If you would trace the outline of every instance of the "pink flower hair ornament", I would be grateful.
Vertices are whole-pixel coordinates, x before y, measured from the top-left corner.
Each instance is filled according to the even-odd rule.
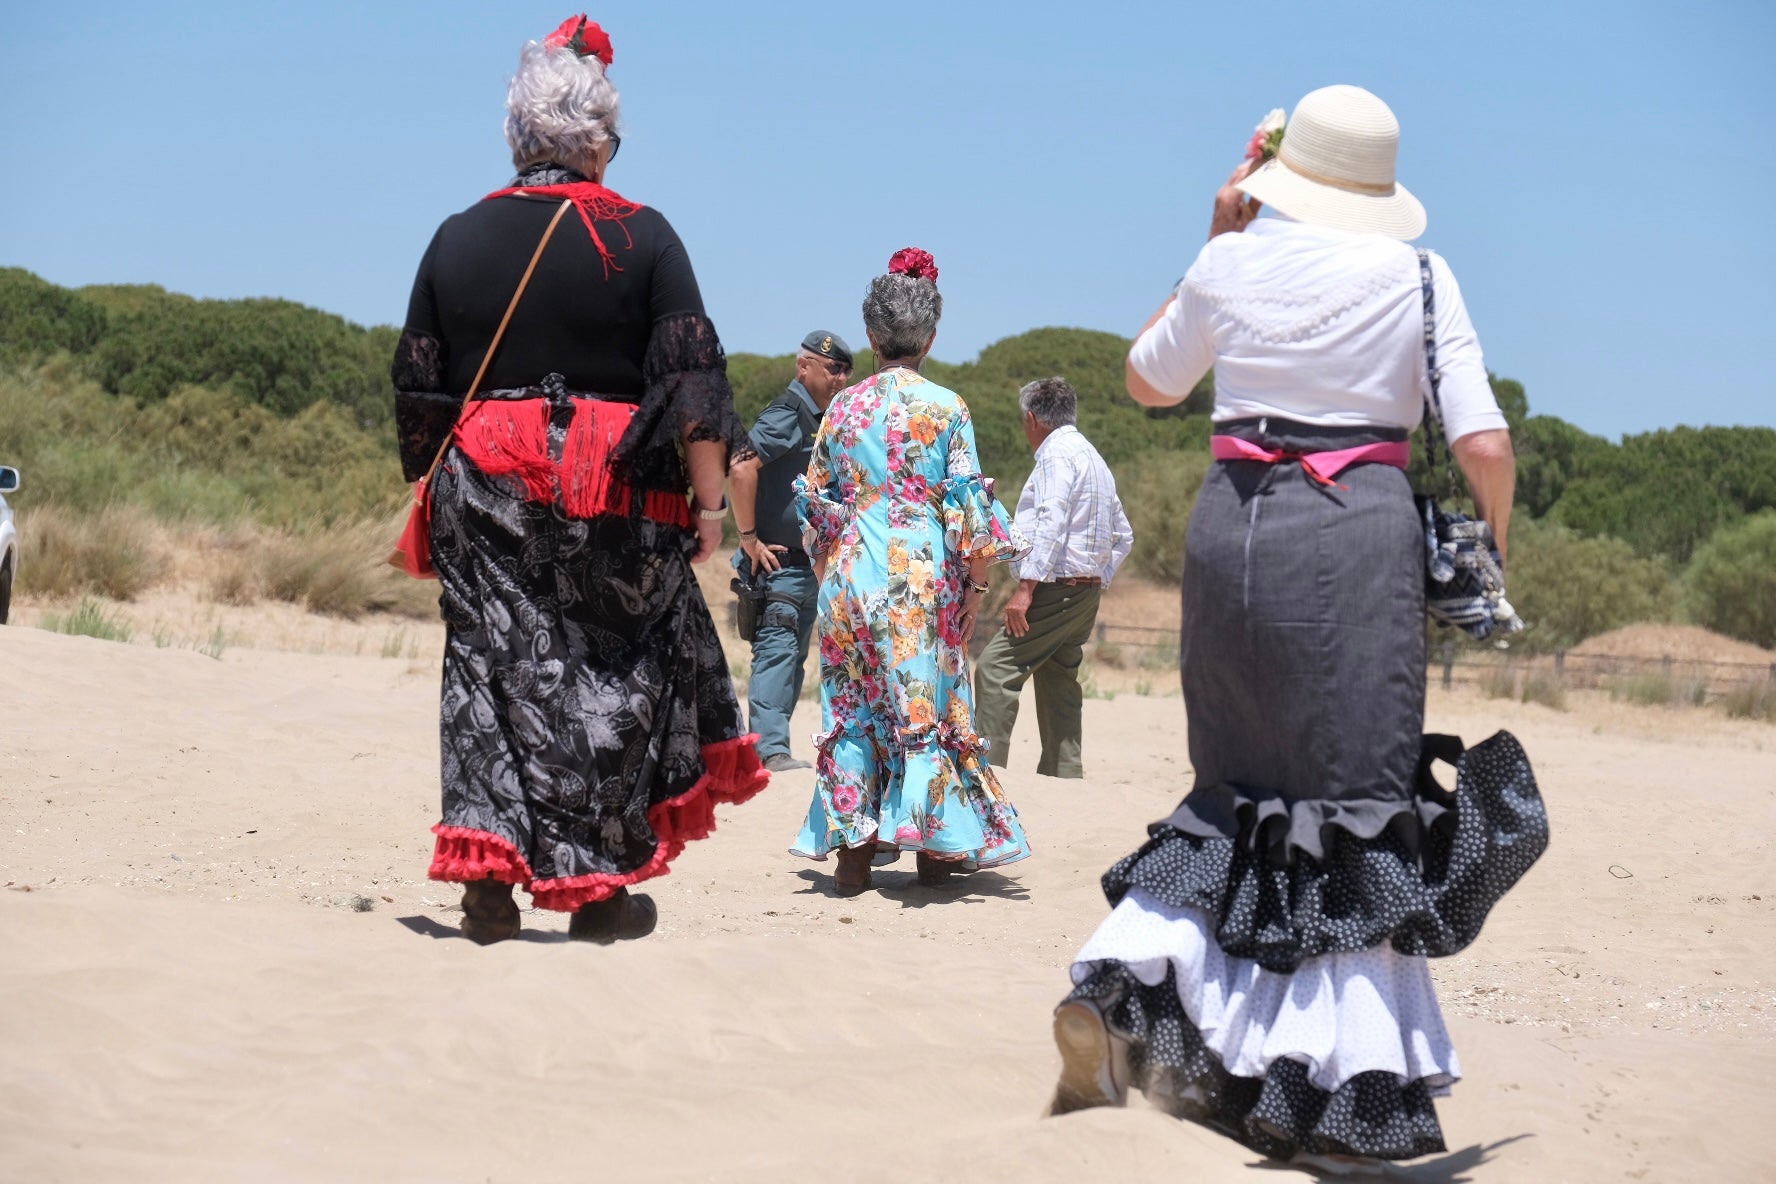
[[[579,57],[594,56],[608,69],[613,62],[614,52],[610,38],[597,22],[590,22],[584,13],[569,18],[543,40],[543,44],[547,49],[569,48]]]
[[[1286,113],[1281,109],[1273,109],[1258,125],[1248,144],[1245,155],[1245,160],[1262,163],[1274,158],[1279,151],[1286,127]]]
[[[933,256],[927,251],[913,246],[897,251],[889,260],[888,273],[906,275],[918,279],[925,279],[936,285],[939,273]]]

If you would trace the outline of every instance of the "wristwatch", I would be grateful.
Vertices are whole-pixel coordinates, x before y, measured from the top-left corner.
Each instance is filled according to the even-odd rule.
[[[696,508],[698,517],[705,520],[722,520],[728,515],[730,505],[728,500],[724,494],[719,507],[713,509],[705,508],[698,504]]]

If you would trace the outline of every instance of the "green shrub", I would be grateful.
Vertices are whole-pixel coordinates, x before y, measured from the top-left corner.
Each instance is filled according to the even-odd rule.
[[[1543,652],[1573,646],[1589,637],[1632,623],[1671,620],[1680,598],[1678,585],[1661,561],[1638,558],[1627,544],[1611,538],[1584,538],[1562,527],[1523,518],[1512,526],[1506,575],[1509,597],[1530,628],[1512,639],[1514,645]]]
[[[1766,648],[1776,647],[1776,511],[1767,511],[1720,529],[1697,550],[1685,573],[1685,607],[1697,624]]]
[[[45,630],[72,635],[92,637],[102,640],[125,643],[132,638],[132,629],[127,622],[109,612],[98,602],[87,598],[65,613],[45,613],[40,625]]]
[[[1212,462],[1205,448],[1185,451],[1148,451],[1121,465],[1116,475],[1117,490],[1134,533],[1134,545],[1126,566],[1133,574],[1157,581],[1177,584],[1183,569],[1185,531],[1200,488]]]

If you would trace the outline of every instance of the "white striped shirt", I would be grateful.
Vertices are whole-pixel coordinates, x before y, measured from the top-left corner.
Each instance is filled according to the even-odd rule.
[[[1015,565],[1019,579],[1043,582],[1075,577],[1100,577],[1106,587],[1132,548],[1133,532],[1116,492],[1114,477],[1097,451],[1072,424],[1055,429],[1035,451],[1035,467],[1022,488],[1015,525],[1031,545],[1028,554]]]

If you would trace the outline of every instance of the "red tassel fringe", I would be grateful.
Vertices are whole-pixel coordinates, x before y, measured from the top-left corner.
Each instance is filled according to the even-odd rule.
[[[432,829],[437,838],[429,879],[461,883],[488,878],[529,888],[535,907],[568,913],[585,904],[607,899],[624,887],[669,873],[669,865],[689,842],[707,837],[715,830],[715,805],[744,803],[763,789],[771,776],[760,764],[756,749],[757,735],[749,735],[702,747],[705,773],[688,792],[651,807],[648,820],[658,840],[651,860],[633,872],[618,874],[597,873],[535,882],[527,861],[508,840],[489,832],[440,824]]]
[[[523,484],[527,500],[547,502],[559,497],[565,514],[582,519],[629,512],[630,490],[611,476],[611,457],[635,413],[635,405],[604,400],[576,399],[559,465],[549,457],[548,435],[551,407],[546,399],[477,401],[456,428],[457,445],[483,472],[496,477],[514,476]],[[688,500],[684,494],[649,492],[643,498],[643,513],[656,521],[689,528],[692,524]]]

